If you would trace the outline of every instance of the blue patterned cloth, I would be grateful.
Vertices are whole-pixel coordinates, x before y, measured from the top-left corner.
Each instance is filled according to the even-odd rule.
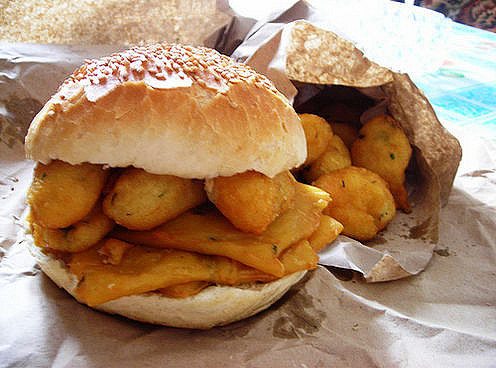
[[[429,100],[440,120],[448,129],[452,126],[463,127],[486,137],[496,138],[496,34],[454,22],[447,45],[450,49],[448,57],[439,69],[435,72],[416,76],[412,78],[417,86],[421,89]]]

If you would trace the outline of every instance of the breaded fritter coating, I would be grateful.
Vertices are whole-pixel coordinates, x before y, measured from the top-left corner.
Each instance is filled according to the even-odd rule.
[[[326,151],[309,166],[303,169],[303,176],[307,182],[313,182],[321,176],[334,170],[351,166],[351,157],[348,149],[341,138],[337,135],[333,135],[328,144]]]
[[[34,170],[34,178],[27,195],[27,201],[31,208],[31,213],[36,223],[46,228],[65,228],[83,219],[93,208],[99,197],[108,174],[108,170],[104,170],[101,165],[97,165],[86,163],[78,165],[71,165],[62,161],[55,160],[47,165],[38,163]]]
[[[263,233],[267,228],[279,215],[292,206],[293,198],[295,194],[295,180],[289,171],[278,174],[274,178],[270,178],[260,173],[253,171],[249,171],[229,177],[219,177],[206,180],[206,190],[209,199],[235,227],[243,231],[258,234]]]
[[[106,236],[111,231],[115,223],[102,213],[100,204],[97,204],[88,215],[78,222],[65,228],[57,229],[51,229],[43,227],[35,222],[32,223],[33,237],[37,246],[45,246],[60,251],[74,253],[83,251],[90,248],[96,244]]]
[[[127,168],[118,178],[113,187],[103,200],[103,212],[118,224],[132,230],[149,230],[206,201],[206,195],[203,188],[203,182],[198,180],[180,178],[175,176],[151,174],[141,169],[133,168]]]
[[[325,152],[329,141],[333,135],[332,129],[326,120],[316,115],[307,113],[303,114],[299,114],[300,119],[304,130],[307,143],[307,158],[303,166],[309,165]]]
[[[409,163],[412,154],[412,150],[407,137],[397,122],[391,117],[387,115],[381,115],[370,120],[359,130],[359,139],[354,142],[351,149],[351,153],[353,165],[366,168],[378,174],[388,182],[397,207],[406,211],[410,211],[410,205],[408,201],[408,195],[405,185],[405,171]]]
[[[372,239],[378,231],[383,230],[393,218],[396,212],[394,200],[388,188],[388,184],[378,175],[367,169],[353,166],[333,171],[320,177],[312,184],[330,193],[332,200],[323,212],[340,222],[344,226],[343,233],[355,239],[362,241]]]
[[[339,136],[343,141],[347,148],[350,149],[355,140],[359,138],[359,130],[355,124],[339,122],[330,121],[330,125],[332,129],[334,135]]]

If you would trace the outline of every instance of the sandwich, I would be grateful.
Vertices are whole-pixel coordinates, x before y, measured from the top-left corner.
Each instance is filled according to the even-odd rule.
[[[247,318],[267,308],[280,298],[309,271],[317,267],[319,249],[334,239],[343,226],[322,212],[331,199],[326,191],[296,181],[291,171],[305,161],[307,150],[305,135],[298,116],[286,99],[267,78],[211,49],[170,44],[159,44],[145,47],[137,47],[99,59],[89,60],[67,78],[31,123],[25,142],[27,158],[36,162],[27,198],[29,213],[26,217],[28,246],[44,273],[79,302],[99,310],[145,322],[177,327],[206,329]]]

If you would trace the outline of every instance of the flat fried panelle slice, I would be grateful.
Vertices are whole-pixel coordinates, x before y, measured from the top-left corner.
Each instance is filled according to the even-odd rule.
[[[328,194],[322,190],[305,184],[296,183],[296,190],[294,206],[279,216],[262,235],[255,235],[238,230],[214,208],[208,208],[204,211],[191,210],[168,222],[150,231],[132,231],[122,228],[118,228],[112,233],[113,237],[136,244],[162,248],[171,248],[204,254],[225,256],[267,273],[280,277],[284,275],[284,267],[278,258],[283,251],[293,244],[310,236],[319,226],[321,216],[330,199]]]
[[[193,295],[197,294],[210,285],[210,283],[206,281],[192,281],[182,284],[173,285],[157,290],[163,295],[172,298],[186,298]]]
[[[113,237],[135,244],[149,246],[157,248],[168,248],[210,255],[220,255],[228,257],[276,276],[282,276],[284,272],[284,267],[277,258],[275,248],[272,244],[260,241],[254,235],[242,232],[233,227],[226,218],[213,208],[206,212],[188,211],[175,219],[163,225],[149,231],[132,231],[122,228],[117,229],[112,233]]]
[[[285,252],[283,252],[280,258],[285,268],[286,274],[290,274],[298,271],[315,269],[317,266],[319,260],[319,256],[317,254],[312,248],[308,240],[303,240],[288,248]]]
[[[316,268],[319,260],[319,258],[317,254],[310,244],[308,240],[303,240],[290,247],[279,257],[285,268],[286,275],[305,270],[311,270]],[[187,283],[170,286],[159,290],[163,295],[176,298],[184,298],[198,293],[210,284],[205,281],[193,281]]]
[[[99,252],[97,247],[73,255],[68,265],[72,273],[80,280],[75,291],[77,298],[90,306],[96,306],[123,296],[133,295],[168,287],[174,285],[198,281],[205,281],[227,285],[231,285],[261,281],[273,281],[274,277],[227,258],[218,256],[209,256],[169,249],[159,249],[140,246],[136,246],[127,250],[120,263],[116,265],[103,262],[104,256]]]
[[[185,297],[196,294],[210,284],[235,285],[275,281],[276,277],[222,256],[211,256],[171,249],[160,249],[142,246],[134,246],[122,241],[110,238],[102,242],[97,246],[83,252],[73,254],[68,264],[71,271],[79,281],[75,293],[80,300],[91,306],[95,306],[124,296],[133,295],[156,290],[167,296],[176,297]],[[319,258],[309,241],[305,239],[291,246],[281,254],[280,259],[285,269],[285,275],[316,268]],[[117,262],[109,262],[116,259],[112,256],[118,249],[120,249]],[[110,247],[114,252],[108,252]]]
[[[311,236],[319,226],[323,212],[331,200],[331,198],[327,192],[314,186],[304,184],[297,182],[296,187],[295,206],[287,211],[273,222],[264,233],[259,236],[262,241],[269,242],[277,245],[276,253],[278,256],[291,245],[296,243]]]
[[[343,225],[335,219],[329,216],[323,215],[322,214],[319,226],[315,231],[308,239],[310,245],[315,252],[319,251],[327,245],[334,241],[337,237],[343,230]]]

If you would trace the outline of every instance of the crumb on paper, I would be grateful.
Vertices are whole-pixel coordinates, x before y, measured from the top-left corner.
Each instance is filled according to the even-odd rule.
[[[435,249],[434,252],[435,253],[440,256],[445,257],[447,257],[451,255],[448,248],[444,248],[442,249]]]

